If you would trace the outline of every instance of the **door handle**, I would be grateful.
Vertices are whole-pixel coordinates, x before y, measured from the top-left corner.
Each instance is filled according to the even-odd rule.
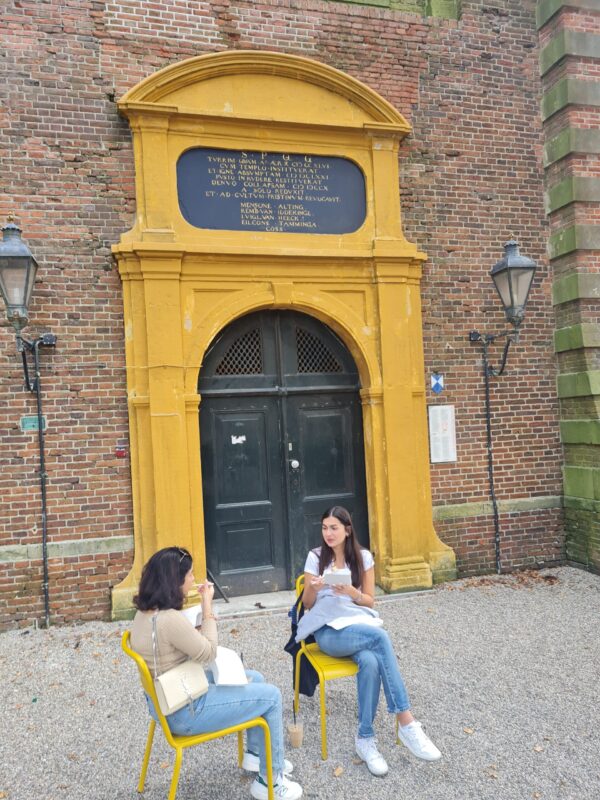
[[[294,459],[289,462],[290,463],[290,467],[295,470],[299,468],[300,464],[300,463],[298,460]]]

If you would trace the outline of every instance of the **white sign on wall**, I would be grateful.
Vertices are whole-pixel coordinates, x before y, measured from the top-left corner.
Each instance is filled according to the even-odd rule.
[[[431,463],[457,462],[455,420],[455,409],[453,405],[428,405],[429,428],[430,458]]]

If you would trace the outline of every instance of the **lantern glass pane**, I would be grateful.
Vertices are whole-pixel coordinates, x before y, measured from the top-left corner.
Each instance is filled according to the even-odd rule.
[[[0,259],[0,289],[7,305],[28,307],[33,289],[37,265],[33,258],[9,257]]]
[[[25,300],[25,305],[28,309],[30,302],[33,291],[38,265],[34,258],[31,258],[28,266],[27,275],[27,282]]]
[[[513,304],[512,301],[508,271],[505,269],[492,275],[497,290],[499,294],[504,307],[509,307]]]
[[[516,268],[512,268],[511,274],[513,293],[513,301],[515,306],[524,306],[527,300],[528,295],[533,278],[534,270],[527,268],[522,269]]]
[[[8,259],[8,263],[3,265],[0,269],[0,284],[5,301],[9,305],[24,305],[25,294],[26,290],[26,273],[21,267],[15,268],[9,263],[13,259]]]

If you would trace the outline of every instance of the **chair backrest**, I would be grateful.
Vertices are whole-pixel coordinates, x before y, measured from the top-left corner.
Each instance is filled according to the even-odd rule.
[[[157,715],[159,722],[167,740],[172,747],[176,747],[174,740],[166,719],[160,708],[153,681],[150,671],[144,659],[130,647],[130,631],[124,631],[122,638],[122,648],[125,653],[135,661],[137,667],[144,692],[150,697]]]
[[[300,574],[296,581],[296,614],[298,618],[300,617],[303,612],[303,601],[304,579],[304,574]]]

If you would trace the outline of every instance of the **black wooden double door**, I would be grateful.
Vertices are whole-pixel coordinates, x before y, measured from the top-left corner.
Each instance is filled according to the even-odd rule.
[[[294,312],[266,311],[245,316],[224,329],[207,351],[200,373],[200,424],[205,535],[208,568],[229,596],[290,589],[297,574],[302,571],[307,551],[321,542],[320,521],[324,510],[337,503],[350,509],[361,542],[368,547],[363,435],[358,376],[354,361],[344,344],[330,329],[312,317]]]

